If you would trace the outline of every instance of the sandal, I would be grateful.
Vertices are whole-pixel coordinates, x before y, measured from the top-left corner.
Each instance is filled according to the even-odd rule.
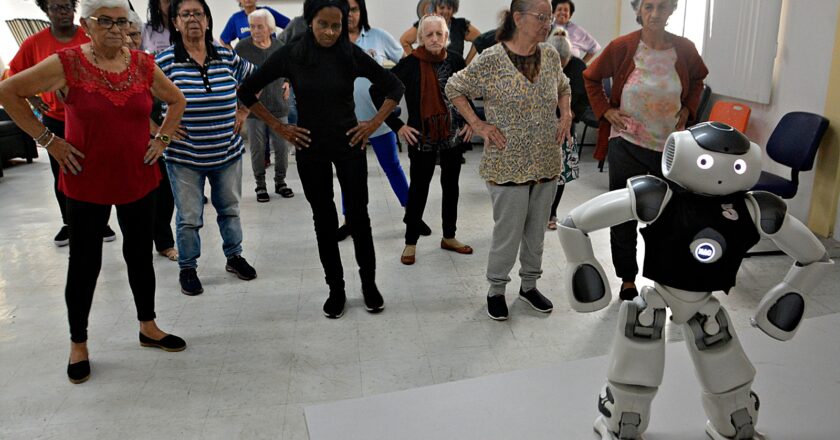
[[[408,249],[409,245],[406,245],[406,246],[400,258],[401,263],[405,265],[412,265],[415,263],[416,259],[416,246],[414,253],[409,254],[405,253],[410,249]]]
[[[290,198],[294,197],[294,193],[292,189],[287,186],[283,186],[275,191],[284,198]]]
[[[178,255],[179,257],[177,250],[174,248],[169,248],[159,252],[160,255],[165,257],[169,259],[171,261],[178,261]]]
[[[556,230],[557,228],[557,217],[552,216],[548,222],[547,227],[550,230]]]

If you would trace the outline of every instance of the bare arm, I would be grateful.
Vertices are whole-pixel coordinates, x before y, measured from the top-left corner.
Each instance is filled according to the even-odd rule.
[[[464,39],[467,41],[472,42],[476,38],[480,36],[481,34],[480,30],[475,27],[474,25],[470,24],[467,32]]]
[[[167,109],[166,116],[160,127],[156,127],[156,125],[150,118],[150,129],[155,130],[155,134],[165,135],[171,139],[182,137],[176,132],[186,106],[186,101],[183,94],[165,75],[156,65],[153,74],[153,80],[151,88],[151,94],[157,99],[161,100],[167,104]],[[144,157],[144,162],[150,165],[156,163],[168,145],[159,138],[157,137],[149,141],[149,147]]]
[[[582,59],[584,62],[588,64],[590,60],[592,60],[595,56],[595,54],[593,53],[587,53]]]
[[[399,40],[405,52],[406,56],[410,54],[413,49],[413,45],[417,39],[417,28],[412,26],[406,31],[402,34]]]
[[[470,51],[469,51],[465,61],[466,64],[470,64],[472,60],[477,54],[477,50],[474,44],[471,47]]]

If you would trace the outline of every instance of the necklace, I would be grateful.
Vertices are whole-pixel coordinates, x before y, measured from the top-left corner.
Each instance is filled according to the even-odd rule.
[[[110,81],[107,76],[106,71],[100,68],[95,51],[92,45],[90,47],[94,64],[99,72],[102,79],[110,90],[115,91],[123,91],[130,87],[133,79],[133,73],[130,69],[129,55],[123,52],[124,63],[128,72],[128,77],[121,88]]]

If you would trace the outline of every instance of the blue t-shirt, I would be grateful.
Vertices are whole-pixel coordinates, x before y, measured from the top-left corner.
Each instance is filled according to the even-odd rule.
[[[386,31],[376,28],[366,30],[362,29],[358,38],[355,43],[381,66],[388,59],[395,64],[403,57],[404,51],[399,42]],[[376,114],[378,110],[372,102],[369,91],[371,83],[368,79],[360,77],[355,80],[354,89],[355,113],[359,121],[366,121],[372,119]],[[382,124],[370,137],[375,137],[391,132],[390,128],[386,124]]]
[[[240,40],[251,35],[247,14],[242,9],[240,11],[232,15],[228,21],[220,36],[221,41],[227,44],[236,39]],[[273,15],[277,27],[283,29],[291,22],[289,18],[270,7],[259,6],[257,9],[266,9]]]

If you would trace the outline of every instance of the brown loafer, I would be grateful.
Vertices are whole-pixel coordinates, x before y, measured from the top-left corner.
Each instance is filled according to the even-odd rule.
[[[405,265],[412,265],[414,264],[416,260],[416,256],[414,255],[401,255],[400,260],[401,263]]]
[[[473,254],[473,249],[469,245],[465,245],[460,247],[454,246],[448,244],[442,240],[440,245],[442,249],[452,251],[461,254]]]

